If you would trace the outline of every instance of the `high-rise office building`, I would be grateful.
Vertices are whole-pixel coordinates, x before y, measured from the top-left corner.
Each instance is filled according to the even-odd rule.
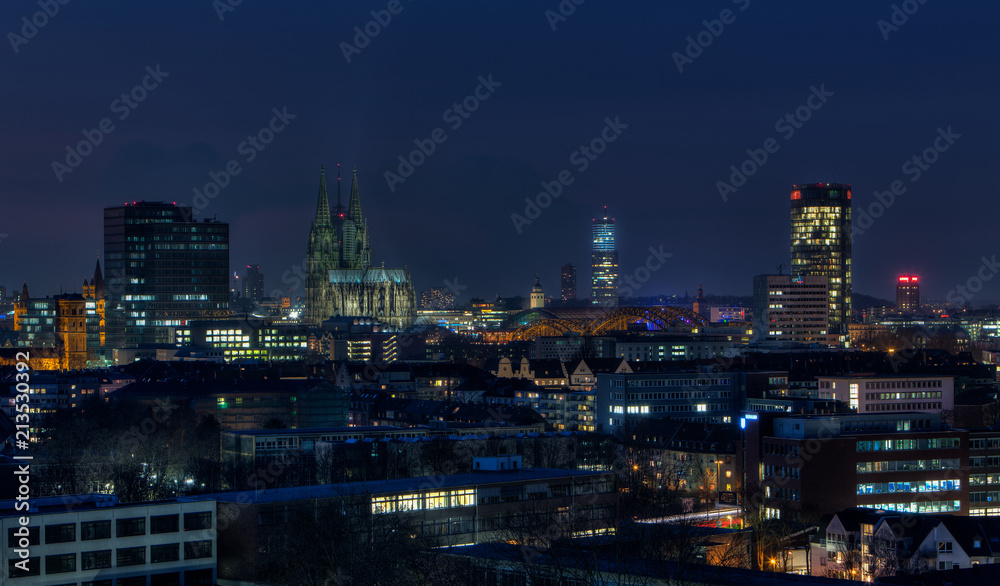
[[[258,303],[263,299],[264,293],[263,275],[260,272],[259,265],[247,265],[246,268],[245,278],[242,284],[242,294],[243,298]]]
[[[191,319],[221,318],[228,315],[229,293],[229,224],[212,220],[195,221],[192,217],[192,208],[163,202],[135,202],[123,206],[109,207],[104,210],[105,263],[105,284],[107,323],[107,348],[131,348],[146,344],[172,343],[169,328]]]
[[[847,327],[851,320],[852,271],[851,256],[851,184],[818,183],[794,185],[791,194],[791,276],[827,276],[829,287],[829,333],[838,336],[841,342],[847,342]]]
[[[897,280],[896,297],[896,308],[898,312],[907,313],[911,313],[919,311],[920,307],[919,288],[919,277],[916,275],[900,275]]]
[[[753,328],[755,341],[772,341],[808,344],[836,345],[840,337],[829,332],[828,278],[819,276],[760,275],[754,277],[753,285],[754,301],[754,314]]]
[[[615,219],[607,217],[607,209],[605,205],[603,218],[593,218],[592,249],[592,304],[605,307],[616,307],[619,301],[618,274],[618,255],[615,242]]]
[[[577,274],[576,267],[569,262],[561,268],[561,297],[562,301],[571,301],[576,299],[577,295]]]

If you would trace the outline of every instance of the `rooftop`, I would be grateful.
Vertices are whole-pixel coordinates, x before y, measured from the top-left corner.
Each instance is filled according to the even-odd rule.
[[[120,503],[116,495],[100,494],[83,494],[79,495],[67,495],[56,497],[35,498],[29,499],[30,511],[20,511],[15,509],[15,504],[19,501],[11,500],[0,501],[0,518],[24,516],[27,512],[31,515],[86,511],[102,508],[117,508],[155,506],[169,504],[209,501],[214,499],[184,497],[160,500]]]
[[[356,482],[327,485],[282,488],[254,491],[217,493],[197,496],[191,498],[223,502],[256,503],[273,503],[290,501],[335,498],[351,495],[400,493],[431,489],[437,490],[471,486],[524,482],[534,482],[567,478],[599,477],[610,473],[590,471],[534,468],[505,471],[485,471],[443,476],[429,476],[366,482]]]

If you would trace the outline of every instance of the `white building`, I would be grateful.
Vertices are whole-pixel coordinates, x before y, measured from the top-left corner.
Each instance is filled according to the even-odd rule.
[[[16,501],[0,501],[0,543],[3,561],[0,570],[0,583],[15,586],[19,584],[74,584],[130,586],[144,586],[150,584],[213,585],[216,579],[217,554],[215,501],[179,499],[121,504],[114,495],[94,494],[30,499],[28,511],[15,509]]]
[[[840,400],[861,413],[883,413],[909,411],[950,414],[954,408],[954,376],[818,376],[817,398]]]
[[[936,570],[966,569],[976,565],[1000,563],[1000,519],[941,514],[935,515],[902,514],[875,509],[853,508],[836,513],[813,539],[810,549],[811,575],[869,581],[902,573],[915,574]]]

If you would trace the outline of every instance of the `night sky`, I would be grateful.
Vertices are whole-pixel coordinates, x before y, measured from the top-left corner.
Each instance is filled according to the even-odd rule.
[[[924,300],[941,299],[1000,251],[995,244],[997,132],[997,3],[932,0],[900,2],[894,29],[892,3],[864,1],[816,2],[747,0],[696,2],[563,1],[564,20],[557,0],[496,2],[265,2],[258,0],[139,2],[51,2],[59,13],[43,19],[38,1],[6,0],[0,4],[3,79],[0,154],[3,214],[0,218],[0,284],[18,288],[25,278],[34,297],[77,290],[103,248],[103,207],[139,200],[193,203],[195,194],[234,159],[240,171],[200,212],[231,224],[231,268],[260,263],[268,291],[300,282],[291,268],[302,263],[315,207],[320,165],[326,164],[334,204],[336,163],[343,164],[345,204],[352,166],[357,163],[364,212],[369,220],[374,263],[410,267],[418,291],[457,281],[464,297],[527,294],[537,271],[548,294],[558,294],[559,266],[570,261],[579,267],[581,295],[588,296],[590,220],[606,205],[617,222],[621,272],[628,275],[647,262],[650,247],[673,254],[636,294],[692,294],[702,282],[707,293],[750,295],[752,277],[789,264],[789,189],[794,182],[852,182],[855,220],[897,179],[905,190],[854,242],[854,291],[893,299],[896,273],[920,274]],[[573,182],[519,234],[512,217],[565,169]],[[717,186],[771,137],[779,148],[725,201]],[[407,177],[391,186],[385,176],[440,127],[435,151]],[[67,163],[67,145],[74,148],[106,118],[114,128],[72,169]],[[242,143],[272,122],[273,108],[294,115],[261,151]],[[388,6],[398,11],[359,51],[343,46]],[[591,161],[573,153],[603,133],[616,139]],[[1000,280],[989,263],[989,279],[972,304],[1000,299]],[[678,57],[698,34],[710,44],[678,70]],[[478,89],[483,101],[464,119],[451,109]],[[796,128],[775,123],[801,106],[809,119]],[[813,86],[828,93],[817,110],[808,109]],[[935,161],[921,170],[911,159],[929,149]],[[119,100],[128,92],[145,99],[130,106]],[[25,18],[44,24],[22,36]],[[615,117],[625,128],[603,130]]]

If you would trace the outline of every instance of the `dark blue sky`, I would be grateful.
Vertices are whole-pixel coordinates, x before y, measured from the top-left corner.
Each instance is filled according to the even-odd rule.
[[[891,2],[736,1],[622,3],[586,0],[553,31],[544,11],[558,10],[559,2],[401,2],[402,9],[348,64],[340,47],[389,2],[268,2],[244,0],[220,20],[212,0],[135,3],[70,1],[24,44],[12,39],[40,8],[37,1],[8,0],[0,4],[2,99],[0,282],[12,288],[27,279],[33,296],[57,293],[61,284],[76,290],[103,246],[102,208],[138,199],[186,202],[233,158],[241,171],[203,210],[232,224],[232,267],[260,263],[270,289],[295,283],[291,269],[303,260],[321,166],[357,165],[375,260],[410,267],[418,291],[457,279],[466,297],[526,294],[537,270],[548,293],[557,292],[559,266],[568,261],[578,265],[581,285],[589,281],[589,223],[605,203],[617,221],[621,270],[628,275],[645,263],[651,246],[674,254],[636,294],[693,292],[701,282],[709,293],[750,294],[752,277],[788,263],[789,189],[794,182],[852,182],[856,217],[897,179],[907,190],[854,243],[855,291],[891,298],[897,272],[920,273],[926,298],[942,298],[1000,250],[995,246],[997,131],[997,4],[928,0],[885,40],[877,22],[892,17]],[[565,168],[574,178],[559,198],[519,234],[510,218]],[[780,148],[725,202],[716,186],[770,137]],[[390,189],[384,176],[438,127],[448,137],[409,178]],[[681,73],[672,57],[727,8],[736,18]],[[61,182],[52,167],[106,117],[115,127]],[[573,152],[596,137],[615,115],[628,127],[584,170],[569,161]],[[238,145],[270,123],[273,108],[285,109],[296,117],[250,162]],[[480,75],[500,83],[457,129],[443,119],[448,108],[476,91]],[[774,126],[779,119],[807,103],[813,85],[833,93],[789,139]],[[915,182],[903,163],[933,146],[940,127],[960,135]],[[157,64],[167,75],[121,120],[120,94],[131,91]],[[1000,279],[992,279],[971,301],[1000,300]]]

